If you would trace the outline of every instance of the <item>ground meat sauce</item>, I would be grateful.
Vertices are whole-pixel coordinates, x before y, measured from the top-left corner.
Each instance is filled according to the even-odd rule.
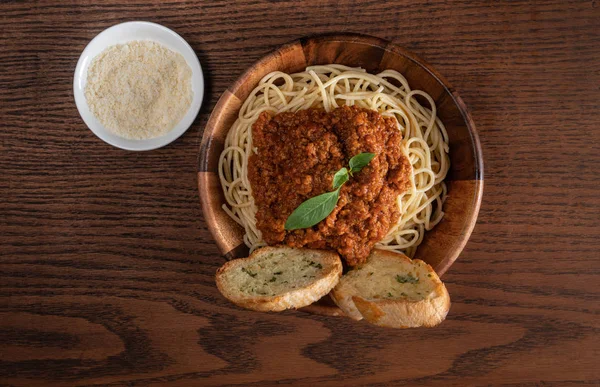
[[[248,168],[248,176],[257,208],[256,220],[258,229],[262,231],[264,241],[270,245],[283,243],[293,247],[323,248],[337,251],[351,267],[365,261],[375,243],[382,240],[400,216],[396,197],[409,187],[410,165],[400,150],[401,134],[394,119],[382,116],[375,111],[354,107],[340,107],[329,113],[318,109],[305,110],[294,113],[282,113],[272,116],[268,113],[262,113],[252,127],[253,144],[258,153],[250,156]],[[327,218],[311,228],[289,231],[284,230],[284,225],[289,215],[305,200],[332,190],[332,182],[335,172],[348,165],[349,159],[362,152],[376,153],[376,157],[341,188],[339,200],[335,209]]]

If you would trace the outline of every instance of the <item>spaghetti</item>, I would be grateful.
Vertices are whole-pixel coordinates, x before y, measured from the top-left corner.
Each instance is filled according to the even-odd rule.
[[[399,73],[393,70],[386,70],[376,75],[370,74],[362,69],[333,64],[307,67],[304,72],[289,74],[277,71],[266,75],[243,103],[238,116],[227,135],[224,148],[219,160],[219,176],[226,201],[222,209],[245,229],[244,242],[252,250],[265,245],[260,231],[256,226],[255,215],[257,211],[247,173],[249,156],[256,151],[252,144],[252,125],[264,110],[274,113],[291,112],[311,108],[321,108],[328,112],[342,105],[356,106],[374,110],[385,116],[395,117],[402,135],[402,151],[408,158],[412,167],[409,189],[396,199],[401,213],[398,221],[389,231],[386,237],[375,246],[379,248],[401,252],[412,257],[423,240],[424,234],[440,222],[444,214],[443,205],[447,195],[447,188],[444,181],[449,168],[448,137],[444,125],[437,116],[435,103],[427,93],[419,90],[411,90],[406,79]],[[422,106],[417,100],[417,96],[426,101],[429,107]]]

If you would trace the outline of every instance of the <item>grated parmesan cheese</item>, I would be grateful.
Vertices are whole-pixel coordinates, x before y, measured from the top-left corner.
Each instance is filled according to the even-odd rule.
[[[91,112],[107,129],[119,136],[129,139],[148,139],[161,136],[171,131],[185,115],[191,104],[193,97],[191,86],[192,70],[181,54],[175,52],[153,41],[134,41],[109,47],[93,59],[88,70],[85,96]]]

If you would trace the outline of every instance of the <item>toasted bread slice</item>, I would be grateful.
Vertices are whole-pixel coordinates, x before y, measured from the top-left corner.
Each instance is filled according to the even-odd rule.
[[[311,304],[330,292],[333,287],[337,284],[342,273],[342,265],[338,254],[324,250],[296,249],[283,247],[265,247],[255,251],[247,258],[238,259],[227,262],[216,272],[216,283],[219,290],[228,300],[241,307],[259,311],[281,311],[286,309],[303,307]]]
[[[430,265],[420,260],[412,260],[403,254],[382,250],[374,249],[366,263],[345,274],[331,293],[332,298],[345,314],[357,320],[364,318],[371,323],[382,326],[400,328],[418,327],[423,326],[429,327],[437,325],[445,319],[450,307],[450,299],[446,288]]]

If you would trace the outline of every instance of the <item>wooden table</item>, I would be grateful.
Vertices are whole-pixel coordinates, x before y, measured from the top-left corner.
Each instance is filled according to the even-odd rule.
[[[0,384],[25,386],[116,385],[307,385],[324,382],[329,385],[557,385],[600,384],[600,231],[600,113],[600,3],[596,1],[497,2],[477,1],[333,2],[225,1],[107,2],[75,1],[1,2],[0,9]],[[444,277],[453,302],[447,321],[435,329],[389,330],[347,320],[292,311],[279,314],[254,313],[231,306],[215,289],[213,274],[223,262],[202,218],[196,186],[196,166],[200,137],[209,114],[221,92],[260,56],[284,43],[314,32],[362,32],[391,40],[423,56],[455,86],[471,109],[483,146],[486,186],[478,224],[463,254]],[[195,48],[205,71],[207,87],[204,106],[192,128],[176,142],[160,150],[138,153],[119,150],[100,141],[84,126],[73,101],[72,82],[76,61],[88,41],[108,26],[130,20],[150,20],[176,30]]]

